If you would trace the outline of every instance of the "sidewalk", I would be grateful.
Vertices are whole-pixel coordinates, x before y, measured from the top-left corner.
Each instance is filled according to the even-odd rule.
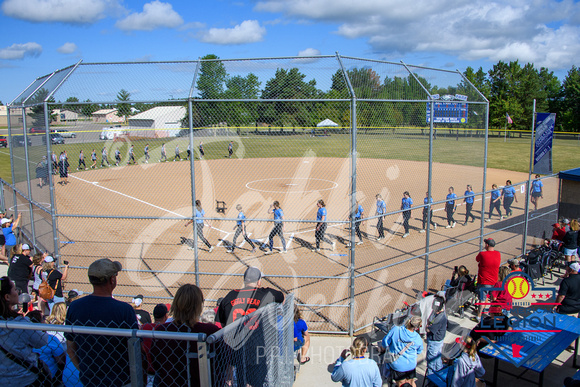
[[[332,382],[330,375],[333,369],[334,363],[344,348],[349,348],[351,341],[349,336],[311,335],[311,345],[307,355],[312,359],[301,367],[294,384],[298,387],[314,386],[318,387],[333,386],[340,386],[340,384]],[[575,374],[578,369],[572,368],[573,352],[563,351],[552,364],[545,369],[544,376],[544,387],[562,387],[564,379]],[[467,312],[463,319],[453,316],[449,318],[449,325],[444,344],[443,353],[450,348],[456,337],[467,334],[476,324],[470,320],[471,312]],[[511,386],[524,387],[538,385],[500,372],[498,378],[498,386]],[[416,386],[422,386],[426,368],[425,355],[426,343],[424,343],[424,352],[418,356],[417,377]],[[490,384],[493,379],[494,359],[481,359],[486,372],[484,379]],[[520,375],[526,369],[518,368],[505,362],[501,362],[501,370],[509,372]],[[529,370],[524,377],[537,383],[539,379],[539,374]],[[558,288],[560,281],[556,278],[550,280],[547,276],[545,286],[553,286]]]

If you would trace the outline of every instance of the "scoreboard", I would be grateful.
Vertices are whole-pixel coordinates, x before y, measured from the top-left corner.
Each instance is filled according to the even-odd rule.
[[[466,101],[467,97],[460,95],[450,96],[452,95],[443,95],[440,101],[434,102],[434,116],[433,123],[456,123],[465,124],[468,120],[468,104]],[[431,105],[429,102],[426,107],[426,122],[430,124],[431,109]],[[439,95],[433,95],[432,99],[440,99]],[[456,102],[453,100],[461,100]]]

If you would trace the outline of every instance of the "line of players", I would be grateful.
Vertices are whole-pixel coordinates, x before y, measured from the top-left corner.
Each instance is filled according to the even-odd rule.
[[[111,166],[108,159],[108,152],[107,147],[103,147],[101,151],[101,160],[100,167]],[[134,144],[129,147],[127,165],[136,164]],[[85,156],[83,150],[80,150],[79,155],[79,161],[77,170],[88,169],[85,162]],[[97,151],[93,149],[90,156],[92,163],[90,167],[92,169],[97,168]],[[160,150],[161,152],[159,162],[168,161],[165,143],[163,143]],[[143,151],[144,153],[144,163],[149,163],[150,157],[150,151],[149,144],[146,144]],[[176,144],[173,161],[182,161],[179,144]],[[120,166],[122,158],[120,150],[116,149],[114,154],[115,160],[115,166]],[[199,148],[199,158],[202,159],[205,155],[203,141],[200,141],[198,148]],[[228,145],[228,158],[231,158],[233,154],[233,143],[231,140]],[[188,153],[184,160],[189,160],[191,157],[191,148],[188,144],[186,152]],[[53,162],[56,157],[53,151]]]
[[[260,248],[266,254],[273,253],[273,240],[275,236],[279,237],[283,247],[280,253],[287,253],[284,235],[284,214],[279,202],[275,200],[268,209],[268,213],[273,215],[274,226],[270,233],[266,242],[250,239],[247,234],[246,227],[246,217],[240,204],[236,206],[238,213],[233,240],[227,252],[231,253],[235,252],[237,239],[241,234],[244,239],[252,248],[252,253],[256,252],[256,244],[261,244]],[[516,190],[512,184],[511,180],[507,180],[505,186],[500,190],[495,183],[492,187],[488,217],[485,221],[490,222],[495,209],[501,221],[505,218],[500,209],[502,201],[506,218],[514,214],[511,208],[513,202],[518,202]],[[320,253],[320,245],[321,241],[328,243],[334,252],[337,243],[325,237],[327,226],[327,211],[325,202],[321,199],[316,202],[317,206],[315,236],[315,246],[311,251]],[[457,207],[458,196],[454,191],[454,187],[449,187],[446,198],[445,207],[447,224],[445,228],[453,228],[457,225],[454,217]],[[403,238],[409,237],[409,224],[413,202],[408,191],[404,191],[401,205],[404,231]],[[383,223],[386,212],[386,204],[381,195],[376,194],[376,214],[378,235],[377,240],[381,240],[385,238]],[[196,218],[196,230],[198,238],[205,243],[211,253],[214,248],[203,235],[204,220],[205,212],[201,206],[201,202],[197,199],[195,212]],[[472,224],[476,219],[472,212],[475,196],[471,185],[467,185],[463,201],[466,207],[464,227],[471,217]],[[359,227],[364,221],[364,210],[361,204],[356,200],[356,210],[354,214],[355,224],[355,233],[359,240],[356,245],[363,244],[363,237]],[[532,202],[537,210],[538,199],[543,197],[543,184],[537,174],[530,191]],[[434,222],[433,211],[430,207],[423,207],[423,213],[421,233],[425,233],[428,219],[435,230],[438,224]],[[422,203],[425,205],[433,203],[433,199],[427,193]],[[193,220],[189,220],[186,225],[192,224]],[[350,243],[346,243],[346,247],[350,247]]]

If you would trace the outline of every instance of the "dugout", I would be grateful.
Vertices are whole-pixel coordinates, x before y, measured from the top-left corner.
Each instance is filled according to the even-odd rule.
[[[580,218],[580,168],[572,169],[571,170],[563,171],[559,173],[560,184],[559,203],[558,213],[559,217],[574,218]]]

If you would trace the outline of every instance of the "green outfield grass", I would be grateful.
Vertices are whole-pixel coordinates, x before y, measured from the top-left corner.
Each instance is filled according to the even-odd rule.
[[[318,157],[349,157],[350,135],[334,133],[328,136],[311,137],[303,132],[292,134],[288,131],[283,136],[273,131],[272,135],[247,133],[241,137],[231,138],[235,144],[236,152],[242,142],[244,148],[243,158],[303,157],[310,150]],[[395,135],[382,133],[360,133],[357,137],[358,156],[362,158],[378,158],[420,161],[428,161],[428,136]],[[434,162],[478,166],[483,166],[483,157],[484,143],[482,138],[470,137],[438,137],[433,144]],[[528,172],[530,147],[529,139],[512,138],[504,142],[503,138],[493,137],[489,139],[488,154],[488,167],[523,172]],[[114,160],[114,150],[119,148],[125,164],[129,146],[127,142],[100,142],[91,143],[56,145],[51,148],[58,154],[67,149],[72,172],[76,169],[79,150],[83,149],[87,164],[90,165],[90,154],[93,148],[97,150],[98,162],[100,164],[102,146],[108,145],[109,162]],[[580,167],[580,142],[571,140],[555,140],[553,150],[553,166],[555,172]],[[182,158],[185,157],[189,137],[166,139],[132,139],[131,143],[135,146],[136,159],[142,158],[144,145],[149,142],[151,162],[158,162],[161,144],[166,143],[168,160],[173,160],[175,144],[179,143]],[[201,138],[195,137],[194,142],[194,154],[197,155],[197,146],[200,140],[204,141],[205,159],[223,159],[227,154],[228,137],[213,137]],[[0,150],[0,176],[7,181],[11,181],[10,160],[6,150]],[[39,161],[44,153],[44,147],[31,147],[31,177],[35,175],[35,163]],[[26,179],[25,169],[16,167],[16,180],[21,181]],[[16,148],[17,155],[23,154],[23,148]]]

